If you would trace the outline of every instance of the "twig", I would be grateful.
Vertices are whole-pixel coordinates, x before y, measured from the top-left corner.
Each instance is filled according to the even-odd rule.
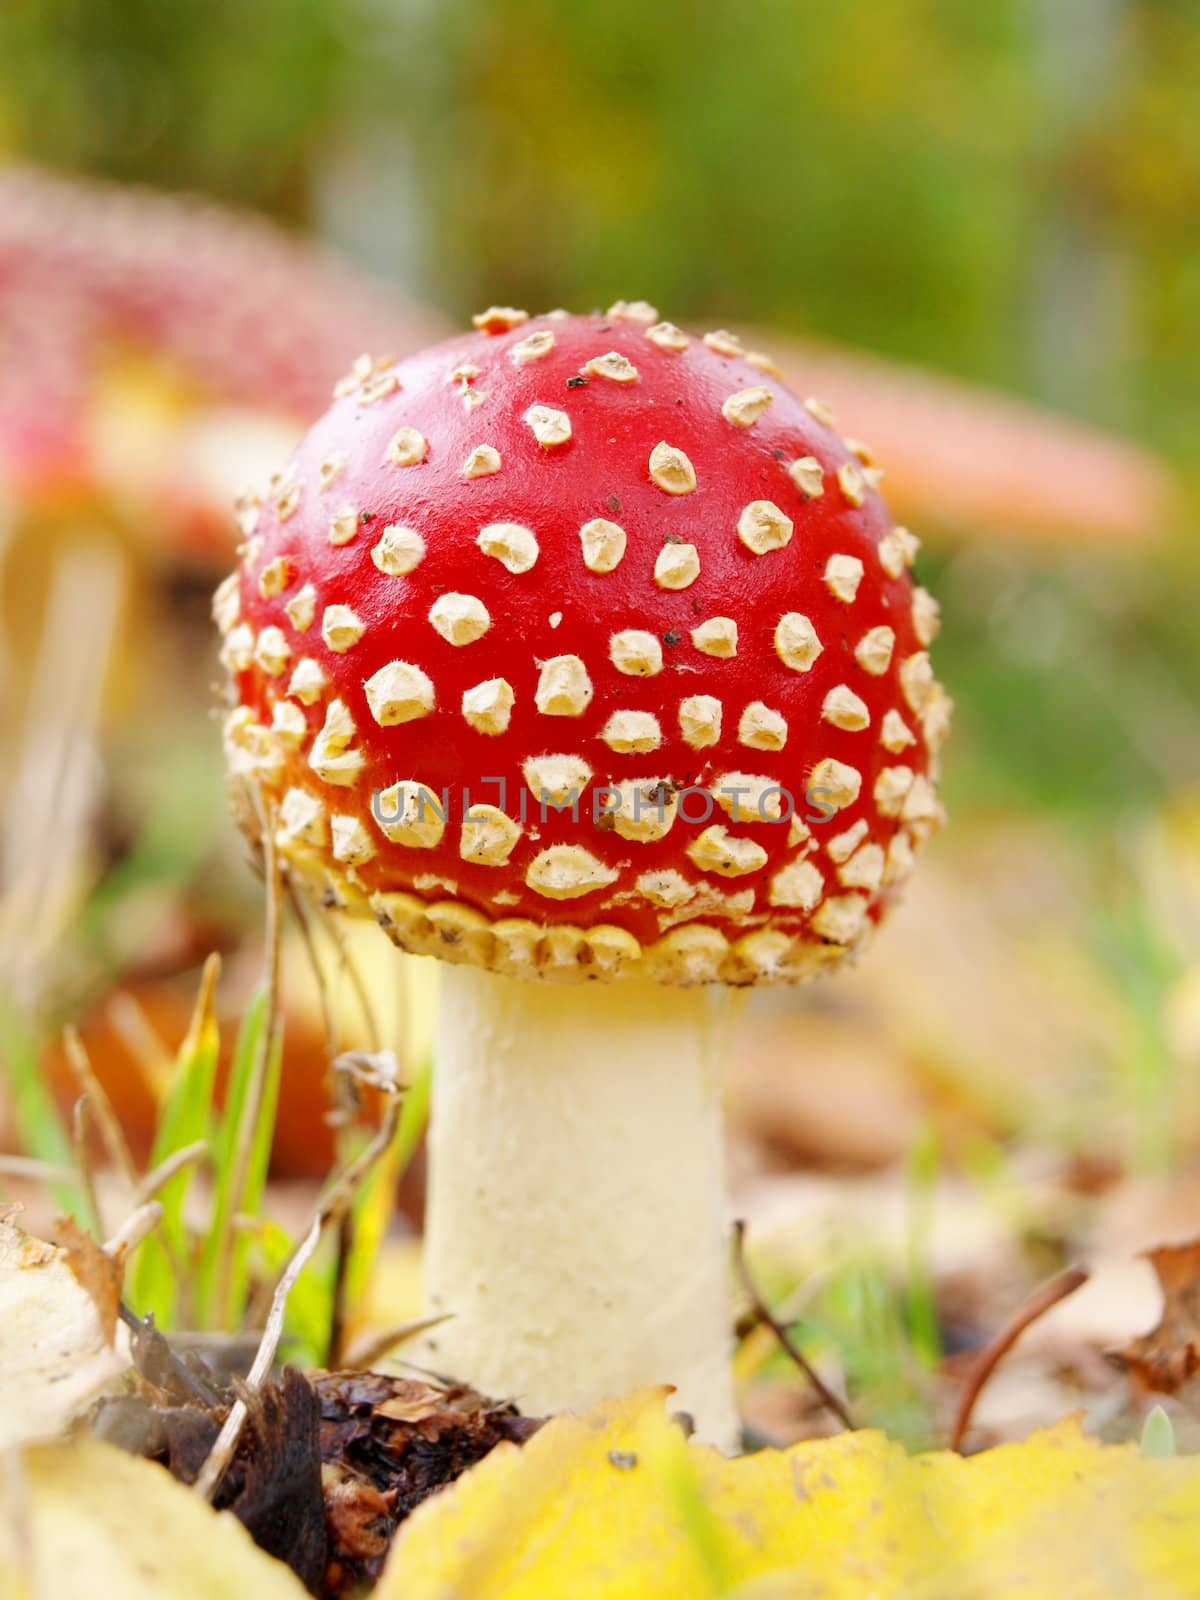
[[[267,989],[266,1013],[235,1138],[230,1189],[230,1217],[242,1209],[255,1133],[262,1110],[263,1098],[272,1052],[276,1045],[279,1020],[281,889],[275,838],[275,813],[273,807],[267,807],[261,824],[267,897],[265,962]],[[217,1274],[215,1301],[223,1323],[230,1321],[232,1309],[228,1302],[232,1284],[233,1253],[230,1238],[220,1241],[216,1256]]]
[[[369,1369],[397,1346],[452,1319],[454,1313],[443,1313],[436,1316],[410,1321],[379,1333],[365,1336],[352,1345],[346,1355],[346,1365],[353,1370]]]
[[[91,1225],[97,1232],[103,1231],[103,1220],[99,1204],[93,1164],[89,1147],[90,1104],[86,1095],[80,1095],[73,1106],[72,1129],[72,1146],[79,1180],[90,1217]]]
[[[255,1358],[246,1379],[245,1391],[252,1394],[261,1386],[271,1369],[282,1333],[288,1297],[300,1274],[318,1244],[323,1227],[320,1214],[314,1219],[306,1235],[291,1257],[276,1287],[270,1311]],[[248,1412],[246,1399],[238,1396],[194,1484],[195,1490],[202,1498],[211,1502],[234,1455]]]
[[[314,1219],[322,1233],[328,1228],[339,1223],[350,1207],[359,1188],[370,1172],[390,1147],[395,1137],[398,1124],[402,1097],[398,1094],[388,1098],[383,1121],[368,1145],[335,1177],[325,1199],[319,1203]]]
[[[948,1447],[960,1453],[980,1394],[1000,1362],[1030,1325],[1088,1281],[1089,1273],[1081,1268],[1071,1268],[1048,1282],[1020,1308],[978,1357],[968,1377],[957,1411]]]
[[[28,1157],[4,1154],[0,1158],[0,1174],[46,1184],[77,1183],[79,1174],[74,1167],[66,1167]]]
[[[846,1430],[854,1431],[854,1424],[847,1406],[827,1386],[796,1344],[783,1324],[778,1321],[765,1302],[754,1280],[745,1257],[745,1222],[739,1219],[734,1225],[735,1265],[744,1288],[751,1301],[755,1317],[769,1328],[789,1357],[803,1374],[824,1407],[831,1412]]]
[[[64,1029],[63,1040],[66,1057],[82,1093],[86,1098],[111,1162],[122,1174],[131,1188],[136,1188],[138,1181],[138,1172],[123,1131],[108,1094],[96,1075],[77,1029],[71,1025]]]
[[[112,1256],[126,1257],[153,1231],[160,1221],[163,1213],[162,1204],[156,1201],[150,1201],[131,1212],[114,1235],[106,1241],[103,1247],[106,1253]]]
[[[157,1196],[169,1181],[186,1167],[202,1160],[207,1156],[209,1149],[207,1141],[199,1140],[175,1151],[158,1166],[146,1174],[137,1185],[135,1191],[135,1205],[141,1205]]]
[[[348,1317],[348,1288],[350,1264],[355,1244],[356,1231],[354,1214],[348,1207],[338,1223],[334,1278],[331,1300],[329,1331],[325,1355],[325,1364],[329,1369],[336,1370],[343,1366]]]

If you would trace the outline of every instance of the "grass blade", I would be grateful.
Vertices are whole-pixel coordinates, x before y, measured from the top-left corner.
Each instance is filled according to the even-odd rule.
[[[219,956],[211,955],[205,964],[200,990],[187,1034],[179,1050],[171,1084],[160,1112],[150,1160],[151,1170],[209,1135],[219,1049],[219,1030],[214,1009],[214,991],[220,968]],[[159,1232],[144,1242],[130,1286],[131,1305],[141,1314],[152,1310],[160,1326],[175,1327],[189,1297],[179,1275],[190,1254],[184,1216],[185,1204],[194,1169],[186,1165],[162,1187],[159,1197],[164,1212]]]
[[[71,1138],[41,1071],[40,1041],[29,1023],[4,990],[0,987],[0,1066],[7,1082],[23,1150],[28,1156],[59,1169],[74,1170],[75,1163]],[[82,1217],[83,1196],[79,1186],[58,1180],[50,1183],[49,1188],[57,1207],[76,1218]]]

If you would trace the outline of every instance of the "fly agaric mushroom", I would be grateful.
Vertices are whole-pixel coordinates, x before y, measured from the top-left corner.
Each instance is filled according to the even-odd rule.
[[[152,530],[156,546],[227,564],[227,521],[215,511],[245,474],[286,449],[323,400],[347,349],[369,340],[406,350],[441,331],[438,322],[306,242],[296,241],[265,221],[191,199],[14,166],[0,173],[0,511],[14,506],[25,515],[93,512],[97,505]]]
[[[243,807],[247,828],[272,815],[281,862],[331,903],[376,917],[400,948],[445,960],[431,1127],[426,1289],[430,1310],[453,1314],[429,1339],[430,1361],[544,1412],[651,1381],[672,1381],[703,1438],[733,1444],[716,1036],[707,986],[803,981],[845,959],[876,924],[941,815],[933,769],[950,708],[928,665],[938,608],[909,578],[918,540],[888,519],[871,466],[836,433],[827,407],[797,399],[725,334],[690,337],[640,303],[581,318],[491,309],[470,334],[395,365],[360,361],[265,496],[243,504],[242,564],[217,592],[216,613],[235,690],[225,742],[233,776],[258,786],[266,809]]]

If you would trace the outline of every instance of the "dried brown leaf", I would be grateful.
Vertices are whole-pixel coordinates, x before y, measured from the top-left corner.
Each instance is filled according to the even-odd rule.
[[[1157,1247],[1145,1253],[1160,1283],[1164,1299],[1162,1314],[1154,1329],[1113,1353],[1113,1357],[1144,1389],[1176,1395],[1200,1373],[1200,1238],[1180,1245]]]
[[[119,1314],[123,1267],[119,1256],[110,1255],[83,1229],[71,1218],[63,1217],[54,1225],[57,1242],[75,1279],[91,1298],[96,1309],[105,1343],[111,1344],[114,1340]]]

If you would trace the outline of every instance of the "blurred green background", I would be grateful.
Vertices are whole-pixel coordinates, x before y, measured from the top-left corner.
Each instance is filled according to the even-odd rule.
[[[273,0],[122,0],[15,0],[0,11],[0,148],[73,170],[193,190],[319,228],[376,269],[460,315],[494,298],[534,306],[607,304],[618,288],[667,307],[676,319],[736,317],[824,335],[1044,399],[1184,455],[1194,440],[1200,396],[1200,261],[1195,232],[1200,180],[1200,8],[1191,0],[848,0],[831,7],[800,0],[669,0],[649,7],[638,0]]]

